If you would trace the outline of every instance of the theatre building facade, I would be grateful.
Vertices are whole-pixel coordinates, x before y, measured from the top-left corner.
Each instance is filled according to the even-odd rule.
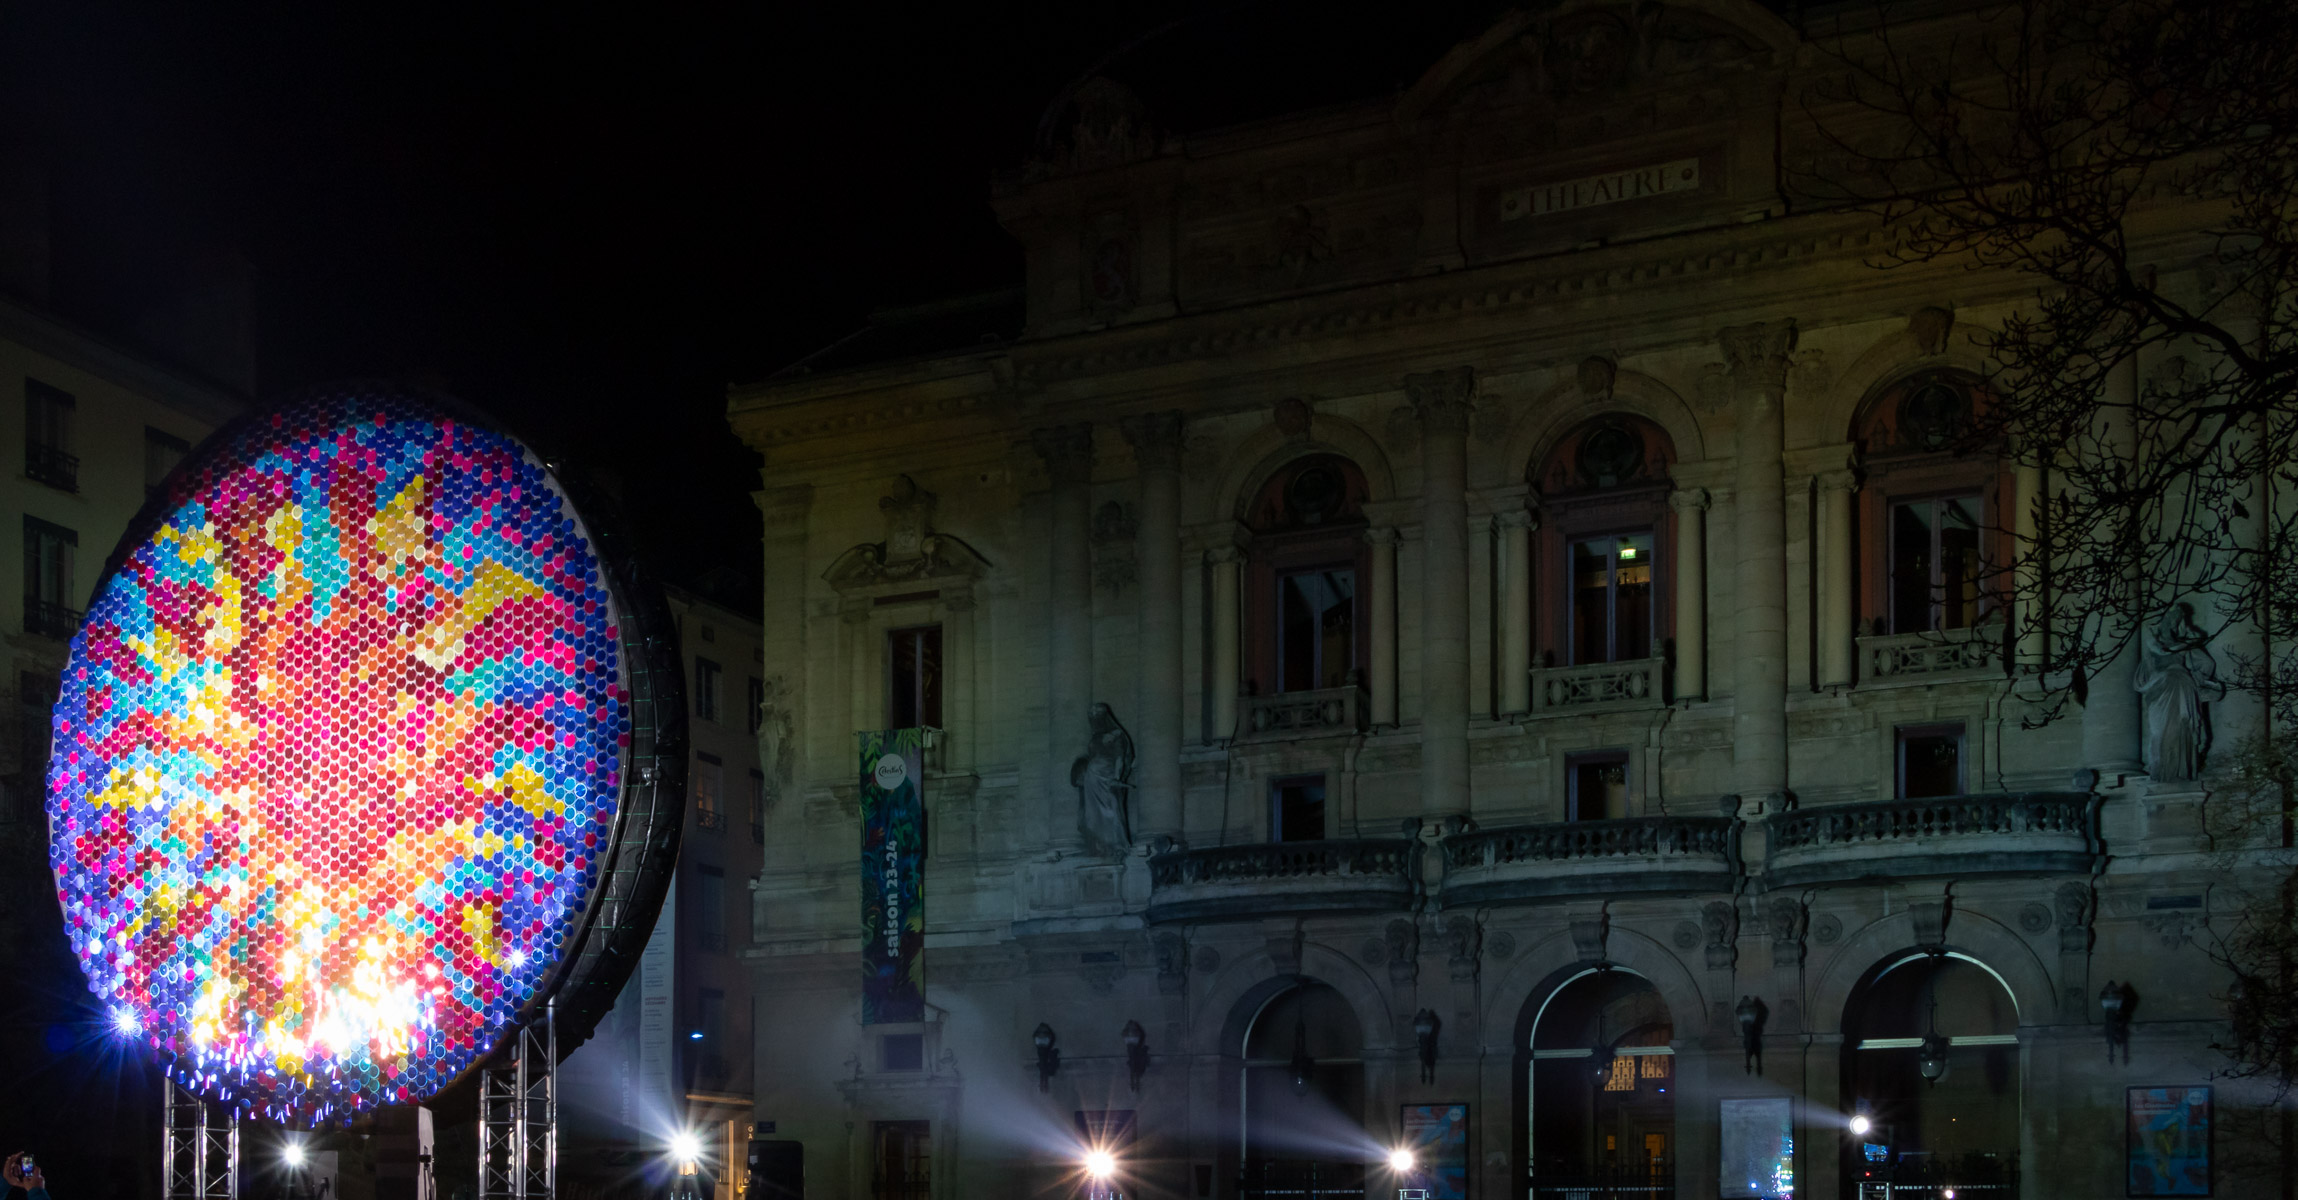
[[[757,1110],[780,1170],[816,1199],[1088,1194],[1083,1154],[1109,1148],[1124,1196],[1741,1196],[2008,1195],[2254,1194],[2274,1152],[2240,1125],[2259,1097],[2218,1073],[2227,974],[2213,961],[2248,862],[2202,819],[2256,708],[2217,699],[2190,730],[2142,707],[2137,650],[2088,681],[2086,701],[2045,722],[2033,664],[2045,649],[1998,582],[2050,473],[2035,458],[1961,436],[1989,400],[1974,339],[2033,294],[2031,281],[1944,265],[1878,271],[1874,221],[1798,198],[1789,168],[1815,151],[1794,86],[1817,54],[1797,31],[1750,3],[1568,4],[1514,17],[1459,47],[1399,97],[1192,136],[1167,135],[1122,87],[1089,81],[1058,107],[1036,161],[997,184],[993,203],[1028,261],[1013,327],[996,330],[996,299],[888,316],[847,344],[730,397],[730,423],[764,457],[763,868],[751,887]],[[2200,289],[2196,248],[2167,238],[2157,269]],[[2205,748],[2192,768],[2141,747],[2185,735]],[[2215,644],[2181,659],[2206,703]],[[1895,31],[1920,42],[1959,17]]]

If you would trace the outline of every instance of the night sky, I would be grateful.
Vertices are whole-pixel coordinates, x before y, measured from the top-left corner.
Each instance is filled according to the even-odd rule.
[[[724,385],[759,378],[856,327],[872,309],[1019,285],[1021,257],[988,210],[989,177],[1026,159],[1047,103],[1095,68],[1140,90],[1161,127],[1186,132],[1396,91],[1498,12],[1493,2],[1349,8],[1323,4],[920,6],[808,3],[592,7],[434,3],[269,5],[0,0],[0,153],[35,156],[53,178],[54,309],[95,330],[124,336],[200,256],[241,255],[256,271],[263,398],[346,376],[390,376],[434,383],[500,416],[545,449],[619,485],[643,549],[660,574],[748,606],[757,574],[756,460],[724,427]]]

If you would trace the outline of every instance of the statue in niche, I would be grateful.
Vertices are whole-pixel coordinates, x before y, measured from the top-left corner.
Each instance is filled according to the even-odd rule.
[[[1072,763],[1071,780],[1079,792],[1079,828],[1089,846],[1102,855],[1122,856],[1130,847],[1128,804],[1135,754],[1132,741],[1108,704],[1096,701],[1088,712],[1089,736],[1087,752]]]
[[[2194,622],[2190,605],[2179,602],[2144,632],[2133,683],[2143,703],[2143,758],[2149,774],[2155,781],[2191,781],[2197,778],[2210,739],[2202,705],[2223,699],[2227,688],[2216,678],[2214,657],[2204,648],[2208,638]]]

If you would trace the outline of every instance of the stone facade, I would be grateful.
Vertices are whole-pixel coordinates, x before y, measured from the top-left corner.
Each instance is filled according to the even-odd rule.
[[[1131,1111],[1127,1194],[1233,1196],[1272,1149],[1271,1074],[1308,1060],[1362,1142],[1315,1153],[1364,1159],[1399,1137],[1400,1105],[1467,1104],[1469,1193],[1514,1196],[1638,1157],[1685,1197],[1717,1197],[1725,1100],[1790,1097],[1799,1189],[1832,1198],[1868,1167],[1851,1115],[1900,1120],[1899,1147],[2011,1166],[2024,1196],[2122,1194],[2126,1088],[2209,1084],[2225,977],[2208,952],[2238,905],[2242,852],[2205,836],[2202,805],[2225,770],[2225,728],[2197,783],[2148,779],[2128,661],[2090,683],[2088,705],[2036,728],[2033,680],[1977,590],[1914,614],[1888,557],[1907,505],[1965,491],[1981,509],[1970,554],[2004,558],[2041,473],[1923,440],[1982,362],[1965,333],[2003,319],[2031,285],[1948,266],[1875,271],[1876,226],[1793,195],[1780,164],[1814,152],[1788,87],[1811,48],[1754,4],[1708,2],[1520,14],[1456,50],[1399,99],[1162,141],[1115,90],[1082,92],[1068,149],[999,184],[996,209],[1027,252],[1027,328],[1016,340],[881,364],[787,375],[732,393],[730,423],[765,459],[764,670],[780,706],[761,764],[774,782],[749,957],[758,994],[757,1116],[805,1147],[808,1196],[897,1195],[873,1129],[922,1120],[934,1197],[1027,1194],[1072,1181],[1083,1114]],[[855,732],[886,724],[889,632],[939,628],[941,722],[927,766],[927,1017],[915,1066],[889,1070],[880,1028],[861,1026]],[[1130,732],[1129,854],[1089,851],[1072,776],[1098,702]],[[1280,588],[1310,568],[1347,573],[1345,616],[1296,670]],[[1580,546],[1616,543],[1613,583],[1643,591],[1610,643],[1589,643]],[[1321,838],[1276,841],[1294,780],[1316,780]],[[2139,997],[2117,1061],[2098,997],[2110,979]],[[1922,1041],[1943,1037],[1948,1076],[1907,1093]],[[1589,1038],[1540,1032],[1563,996],[1593,1023]],[[2175,278],[2203,246],[2167,239],[2160,263]],[[2221,1186],[2254,1168],[2220,1138]],[[2245,1096],[2220,1084],[2228,1123]]]

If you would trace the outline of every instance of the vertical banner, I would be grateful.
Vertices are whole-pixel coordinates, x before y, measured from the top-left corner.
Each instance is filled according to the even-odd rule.
[[[904,729],[858,733],[860,788],[863,951],[863,1024],[922,1022],[924,990],[922,886],[923,814],[921,793],[923,729]]]

